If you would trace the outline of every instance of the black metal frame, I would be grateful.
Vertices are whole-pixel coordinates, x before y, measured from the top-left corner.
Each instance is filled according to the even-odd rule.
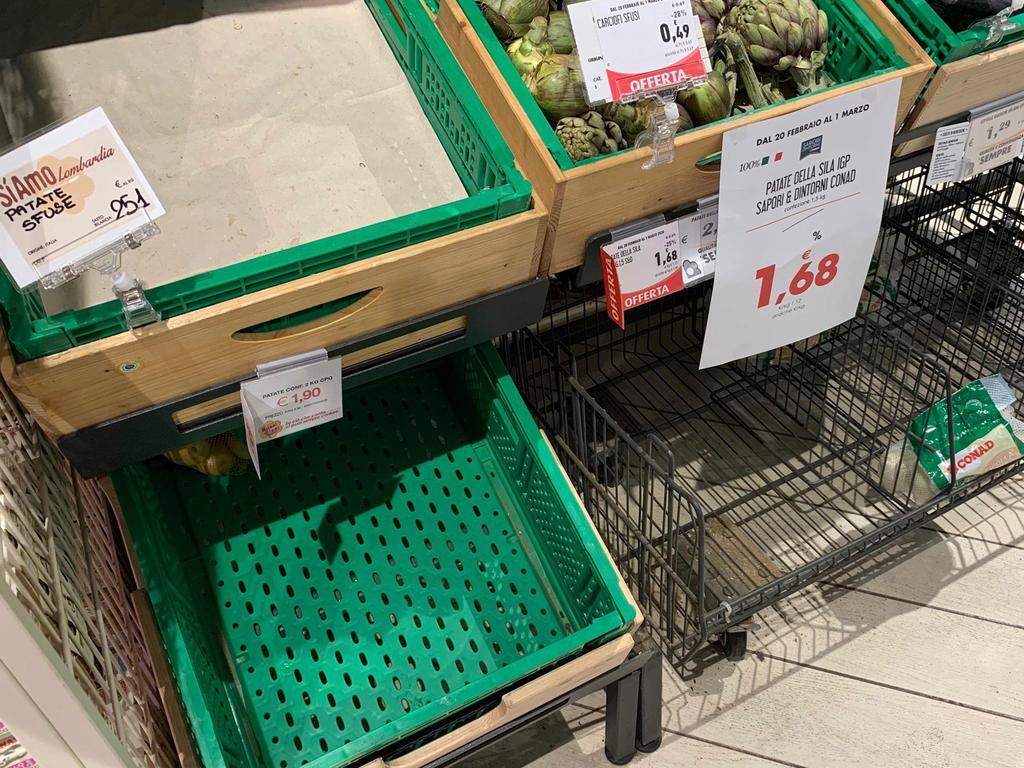
[[[547,318],[535,328],[513,334],[503,345],[503,354],[523,394],[542,423],[671,663],[679,669],[711,637],[743,623],[758,611],[810,583],[873,554],[907,532],[1024,469],[1024,459],[957,484],[930,495],[915,486],[917,434],[910,423],[939,431],[952,454],[955,441],[952,415],[940,424],[930,406],[944,400],[950,415],[953,392],[971,380],[999,371],[1011,384],[1024,384],[1024,160],[964,181],[928,188],[925,170],[915,165],[890,179],[878,255],[862,297],[863,313],[838,328],[778,351],[704,372],[696,371],[711,285],[701,285],[630,313],[624,333],[605,317],[600,289],[568,282],[553,293]]]
[[[354,340],[328,350],[329,357],[351,353],[456,318],[465,317],[465,327],[371,360],[345,367],[343,371],[344,386],[351,387],[409,368],[533,323],[541,317],[549,283],[546,279],[536,279],[390,328],[385,331]],[[120,467],[242,426],[240,406],[209,416],[200,422],[179,426],[173,416],[180,410],[238,391],[241,382],[255,377],[254,370],[251,375],[232,379],[215,386],[89,427],[59,439],[59,448],[85,478],[105,475]]]
[[[423,768],[440,768],[456,764],[476,754],[503,739],[532,725],[551,714],[596,692],[604,690],[606,694],[605,751],[606,758],[615,765],[624,765],[630,762],[638,751],[647,753],[655,751],[662,742],[662,656],[657,650],[646,650],[631,656],[615,669],[598,676],[549,702],[426,764]]]

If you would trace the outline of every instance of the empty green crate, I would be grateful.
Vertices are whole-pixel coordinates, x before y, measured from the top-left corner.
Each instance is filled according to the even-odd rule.
[[[988,30],[974,27],[958,32],[954,31],[925,0],[885,0],[893,13],[914,36],[938,66],[964,58],[974,53],[1004,45],[1024,38],[1024,11],[1013,14],[1009,21],[1017,27],[1007,32],[998,40],[987,42]]]
[[[855,0],[818,0],[818,6],[829,15],[829,41],[825,66],[825,73],[837,83],[850,83],[888,72],[905,65],[890,41],[859,6]],[[603,155],[574,162],[561,144],[550,124],[513,65],[504,47],[494,33],[474,0],[459,0],[459,4],[492,58],[560,168],[564,170],[600,162],[609,156]],[[409,0],[406,5],[418,5],[420,0]]]
[[[294,767],[333,768],[374,755],[547,668],[625,632],[636,613],[582,508],[491,345],[484,345],[345,393],[345,419],[261,446],[262,483],[254,475],[210,478],[160,459],[122,469],[114,479],[195,740],[206,768]]]
[[[148,298],[165,319],[383,253],[490,222],[529,209],[532,188],[514,167],[514,158],[424,8],[417,3],[403,6],[383,0],[366,0],[468,193],[467,198],[345,232],[345,221],[338,221],[339,234],[146,290]],[[70,310],[47,317],[37,289],[21,294],[0,269],[0,308],[10,344],[18,361],[31,360],[114,335],[128,329],[118,300],[82,309]]]

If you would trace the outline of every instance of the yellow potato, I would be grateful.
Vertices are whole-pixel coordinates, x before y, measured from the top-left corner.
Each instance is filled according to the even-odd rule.
[[[197,469],[202,472],[209,475],[225,475],[231,473],[235,465],[237,460],[230,450],[222,446],[217,446],[212,451]]]

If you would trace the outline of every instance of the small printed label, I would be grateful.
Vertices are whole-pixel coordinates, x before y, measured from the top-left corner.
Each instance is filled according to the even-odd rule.
[[[696,85],[706,79],[710,64],[699,18],[693,14],[689,0],[588,0],[567,5],[576,42],[589,104],[598,104],[613,100],[629,100],[657,92],[668,92]]]
[[[678,220],[681,250],[683,257],[682,265],[684,274],[684,281],[687,286],[710,277],[714,274],[716,264],[718,225],[718,207],[716,203],[699,208],[697,212]]]
[[[82,261],[165,213],[158,198],[102,109],[97,108],[5,153],[0,159],[0,258],[19,288],[27,288],[46,275]]]
[[[983,114],[972,116],[964,154],[963,178],[966,178],[1007,163],[1024,152],[1024,98],[1018,98],[1012,102]]]
[[[683,289],[684,285],[678,225],[672,221],[601,247],[601,253],[606,295],[606,313],[621,328],[625,327],[624,312]]]
[[[342,417],[342,373],[340,357],[288,368],[241,383],[241,400],[247,443],[257,474],[261,477],[257,449],[260,444],[337,419]]]
[[[926,182],[929,185],[958,181],[962,178],[964,154],[971,122],[965,121],[960,123],[945,126],[937,130]]]

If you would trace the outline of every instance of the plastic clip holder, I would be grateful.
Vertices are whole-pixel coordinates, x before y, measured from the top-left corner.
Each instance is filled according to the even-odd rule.
[[[997,45],[1005,35],[1018,29],[1020,25],[1010,20],[1011,15],[1020,11],[1024,6],[1023,2],[1015,2],[993,16],[977,22],[974,26],[987,31],[986,37],[979,45],[979,49],[986,49]]]
[[[674,157],[674,138],[680,123],[680,118],[678,106],[674,100],[662,98],[660,106],[653,114],[650,126],[637,137],[636,148],[650,146],[652,150],[652,156],[642,166],[645,171],[659,165],[671,163]]]
[[[118,270],[112,274],[113,288],[114,292],[120,302],[128,327],[133,329],[161,320],[161,315],[153,306],[146,295],[141,282],[138,278]]]

